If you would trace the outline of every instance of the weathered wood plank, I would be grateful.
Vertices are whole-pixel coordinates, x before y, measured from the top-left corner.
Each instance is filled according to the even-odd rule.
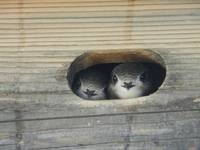
[[[7,1],[3,0],[0,3],[0,118],[0,149],[5,150],[51,149],[66,150],[76,149],[95,150],[132,150],[200,150],[200,144],[200,122],[199,118],[200,104],[200,82],[199,78],[200,70],[200,43],[200,17],[199,12],[200,4],[199,0],[133,0],[57,0],[28,0],[24,1],[18,0]],[[167,78],[156,94],[146,97],[121,101],[83,101],[72,93],[66,81],[66,71],[72,61],[78,56],[87,51],[135,49],[150,49],[157,52],[164,58],[167,68]]]
[[[16,150],[16,145],[11,145],[13,144],[9,145],[0,146],[0,150]]]
[[[162,141],[158,143],[156,141],[154,142],[143,142],[131,143],[126,145],[125,143],[98,143],[89,145],[75,146],[56,147],[51,148],[51,147],[46,148],[42,148],[39,150],[43,150],[47,149],[52,150],[52,149],[61,150],[71,150],[75,149],[80,150],[78,149],[89,150],[94,150],[92,149],[99,150],[107,150],[114,149],[123,150],[128,147],[128,149],[139,150],[150,150],[148,149],[157,150],[187,150],[185,149],[191,150],[195,149],[195,150],[199,148],[199,140],[193,139],[173,139],[175,140]]]
[[[200,131],[198,127],[200,122],[199,117],[199,112],[173,112],[169,113],[149,114],[145,114],[113,116],[105,116],[89,118],[76,118],[57,120],[44,120],[24,121],[20,123],[23,127],[18,134],[22,134],[22,140],[24,143],[20,145],[26,149],[31,148],[36,149],[43,148],[65,147],[72,147],[74,148],[83,145],[87,146],[88,145],[100,145],[100,143],[120,143],[124,145],[124,148],[128,144],[134,146],[139,146],[144,149],[147,144],[147,148],[153,146],[161,148],[170,148],[178,149],[178,147],[185,147],[193,145],[188,145],[189,141],[197,141],[193,146],[198,147],[200,139],[199,134]],[[170,146],[169,143],[177,143],[177,145]],[[143,146],[139,144],[144,143]]]

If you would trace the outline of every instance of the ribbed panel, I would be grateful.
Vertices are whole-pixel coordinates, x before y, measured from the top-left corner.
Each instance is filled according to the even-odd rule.
[[[39,149],[64,150],[68,149],[83,150],[199,150],[200,120],[199,110],[200,72],[200,0],[194,0],[79,0],[0,0],[0,150],[32,150]],[[150,49],[159,53],[166,62],[167,70],[167,77],[159,91],[150,97],[137,100],[89,102],[76,98],[69,88],[63,72],[76,57],[87,51],[95,51],[112,49],[117,50],[131,49],[132,48]]]

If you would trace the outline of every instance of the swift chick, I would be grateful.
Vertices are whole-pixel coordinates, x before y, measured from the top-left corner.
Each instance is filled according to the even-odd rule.
[[[97,68],[93,67],[92,67],[81,71],[77,76],[73,84],[73,88],[75,93],[80,97],[84,99],[93,100],[100,100],[105,99],[107,98],[106,91],[107,86],[108,82],[108,78],[107,74],[103,72]]]
[[[138,63],[135,62],[131,63],[125,63],[117,65],[113,70],[111,74],[111,77],[108,88],[108,92],[109,98],[114,99],[125,99],[138,97],[146,95],[148,95],[152,89],[152,82],[150,78],[150,70],[142,63]]]

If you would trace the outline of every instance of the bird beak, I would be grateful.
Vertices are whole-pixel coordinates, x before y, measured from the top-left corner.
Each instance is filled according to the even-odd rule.
[[[121,86],[125,88],[128,90],[135,86],[132,82],[126,83],[128,82],[124,82],[124,85]]]

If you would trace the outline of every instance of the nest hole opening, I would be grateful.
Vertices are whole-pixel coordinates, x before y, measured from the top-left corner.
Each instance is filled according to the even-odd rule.
[[[157,91],[164,81],[166,74],[166,66],[164,61],[162,57],[157,53],[150,50],[139,49],[137,50],[114,50],[87,52],[77,57],[71,64],[68,70],[67,77],[68,82],[70,87],[74,94],[78,96],[83,99],[90,100],[99,100],[122,99],[127,99],[145,96],[149,95]],[[113,77],[113,70],[120,66],[124,66],[120,64],[141,64],[151,72],[147,75],[151,77],[151,88],[148,92],[131,97],[132,93],[136,92],[140,92],[139,88],[136,88],[140,83],[135,81],[136,86],[128,83],[127,84],[129,89],[127,91],[129,91],[130,96],[126,97],[126,91],[120,96],[116,96],[118,93],[114,96],[110,93],[110,87],[111,81]],[[135,86],[132,90],[129,90],[131,86]],[[91,79],[91,82],[86,81]],[[120,93],[120,91],[115,90]],[[135,88],[136,90],[133,90]],[[140,79],[141,81],[141,76]]]

